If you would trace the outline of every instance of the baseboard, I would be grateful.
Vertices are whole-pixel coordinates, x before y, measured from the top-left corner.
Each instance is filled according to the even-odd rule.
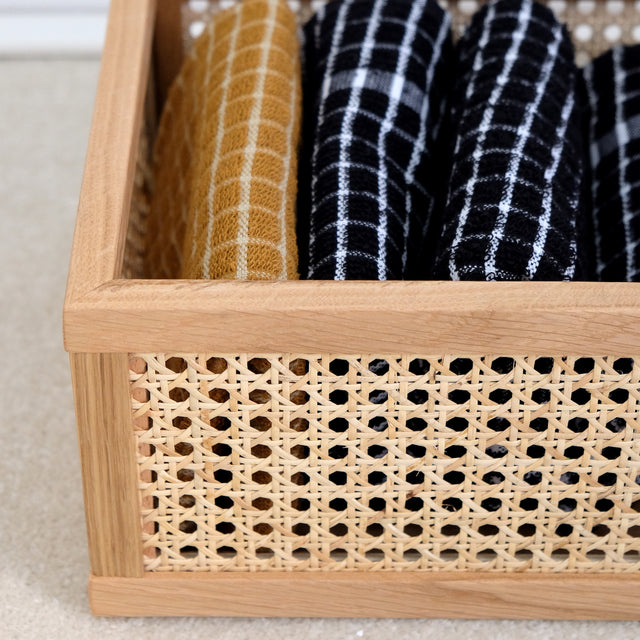
[[[149,573],[140,578],[90,577],[89,595],[92,614],[102,616],[234,616],[306,617],[475,618],[525,619],[640,620],[640,579],[632,574],[516,574],[445,572],[259,572],[234,572],[206,573],[197,572]]]
[[[0,11],[0,57],[16,57],[20,58],[31,57],[64,56],[96,56],[101,53],[106,26],[107,16],[106,12],[95,11],[77,12],[50,12],[32,11],[28,12],[10,11]]]

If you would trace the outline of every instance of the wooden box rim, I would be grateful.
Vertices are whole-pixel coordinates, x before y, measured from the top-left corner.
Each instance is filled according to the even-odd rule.
[[[640,283],[554,282],[450,282],[428,281],[347,282],[317,281],[259,282],[167,280],[128,280],[120,278],[146,87],[150,69],[158,0],[112,0],[76,224],[64,308],[64,345],[69,352],[206,352],[391,353],[491,355],[496,353],[621,355],[640,354]]]

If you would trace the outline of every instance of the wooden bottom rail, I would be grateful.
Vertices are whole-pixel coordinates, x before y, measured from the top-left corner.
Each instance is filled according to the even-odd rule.
[[[535,575],[529,574],[506,575],[345,572],[341,573],[196,573],[148,574],[141,578],[91,577],[89,585],[91,609],[96,616],[260,616],[281,617],[462,618],[616,620],[640,620],[640,578],[626,575],[562,574]]]

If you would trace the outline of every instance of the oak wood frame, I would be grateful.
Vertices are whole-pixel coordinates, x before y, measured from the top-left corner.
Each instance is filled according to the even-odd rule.
[[[74,391],[82,472],[88,542],[91,568],[95,575],[139,577],[143,575],[141,526],[138,484],[139,484],[133,430],[131,424],[131,410],[128,373],[128,359],[126,354],[71,354],[70,359]]]
[[[64,343],[71,356],[82,464],[91,565],[90,596],[93,612],[99,615],[232,615],[575,618],[640,619],[640,579],[634,576],[588,575],[505,575],[397,573],[177,574],[152,575],[143,573],[138,493],[127,380],[127,352],[336,352],[497,354],[506,353],[616,355],[640,354],[640,284],[616,283],[309,282],[228,282],[124,280],[121,272],[140,128],[152,62],[160,100],[179,64],[179,0],[113,0],[75,231],[64,311]],[[110,447],[118,448],[119,454],[102,455]]]

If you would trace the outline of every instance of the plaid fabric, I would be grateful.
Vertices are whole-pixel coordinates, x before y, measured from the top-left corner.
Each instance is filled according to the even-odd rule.
[[[321,8],[305,27],[305,149],[302,153],[298,210],[301,274],[313,279],[400,279],[409,275],[420,256],[421,240],[432,208],[435,188],[440,184],[431,165],[433,145],[443,109],[447,70],[445,62],[451,56],[450,19],[434,0],[336,0]]]
[[[585,169],[583,134],[583,109],[579,87],[580,76],[574,62],[574,51],[567,31],[547,8],[530,0],[502,0],[486,4],[474,17],[458,46],[458,66],[451,104],[451,133],[453,144],[449,190],[442,216],[443,230],[432,276],[439,279],[468,280],[568,280],[585,277],[584,250],[579,241],[578,219],[587,216],[582,198]]]
[[[591,107],[591,147],[593,214],[596,260],[596,275],[599,280],[612,281],[640,281],[640,45],[616,47],[592,61],[584,70]]]
[[[295,237],[295,206],[297,171],[297,149],[301,116],[301,83],[299,49],[295,19],[284,0],[246,0],[214,16],[197,42],[173,85],[162,116],[154,154],[154,194],[149,218],[155,220],[149,262],[168,260],[170,269],[182,266],[176,277],[274,280],[297,278],[297,247]],[[179,252],[182,256],[165,258]]]

